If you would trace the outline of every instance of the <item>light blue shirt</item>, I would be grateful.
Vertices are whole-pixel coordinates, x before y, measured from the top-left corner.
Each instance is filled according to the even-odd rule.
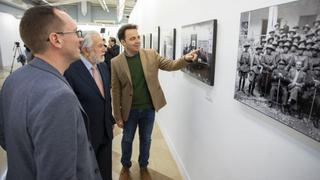
[[[92,77],[93,76],[91,68],[94,66],[88,61],[90,60],[88,60],[81,54],[80,53],[80,58],[81,60],[84,64],[90,73]]]

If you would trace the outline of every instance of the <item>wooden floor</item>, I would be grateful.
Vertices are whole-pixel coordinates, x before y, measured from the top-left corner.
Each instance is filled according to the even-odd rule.
[[[153,130],[152,141],[149,163],[149,171],[153,180],[182,180],[182,178],[174,160],[171,155],[167,145],[156,122]],[[121,154],[121,147],[122,129],[115,127],[114,131],[113,150],[113,180],[118,180],[120,172],[122,166],[120,162]],[[130,176],[132,180],[140,180],[140,169],[138,164],[139,146],[139,136],[136,132],[135,139],[133,145],[132,163],[134,163],[130,169]],[[6,153],[0,147],[0,180],[6,169]],[[8,75],[10,71],[10,68],[2,68],[0,71],[0,89],[4,80]],[[18,66],[13,69],[19,68]]]

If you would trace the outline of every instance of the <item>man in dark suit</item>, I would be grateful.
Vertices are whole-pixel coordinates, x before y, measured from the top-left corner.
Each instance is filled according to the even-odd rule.
[[[7,78],[1,90],[0,101],[0,144],[7,152],[8,169],[6,179],[11,180],[64,180],[68,179],[87,180],[101,180],[97,162],[86,132],[87,118],[76,96],[68,83],[63,76],[64,72],[71,63],[79,59],[80,55],[79,45],[82,40],[82,35],[81,31],[77,30],[77,25],[68,14],[54,7],[48,6],[36,6],[27,10],[21,20],[20,27],[20,34],[23,41],[31,50],[34,54],[35,58],[28,64],[17,70]]]
[[[84,40],[81,45],[81,60],[77,61],[70,65],[69,69],[67,69],[64,75],[70,84],[74,91],[87,114],[88,114],[90,126],[88,133],[91,135],[92,143],[100,169],[100,172],[104,180],[111,180],[112,178],[111,160],[112,154],[112,149],[113,127],[114,121],[112,115],[110,89],[110,76],[109,70],[104,62],[103,63],[105,48],[102,39],[98,32],[89,32],[84,36]]]
[[[118,55],[119,55],[120,50],[120,46],[116,44],[116,38],[112,37],[110,37],[108,41],[108,46],[106,48],[105,57],[105,61],[110,71],[111,64],[110,66],[111,59],[117,56]]]

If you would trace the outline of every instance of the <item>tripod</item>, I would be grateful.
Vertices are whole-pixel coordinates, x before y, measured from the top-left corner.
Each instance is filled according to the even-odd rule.
[[[22,54],[22,50],[21,49],[20,44],[19,42],[15,42],[14,44],[14,48],[13,49],[14,53],[13,57],[12,62],[10,73],[10,75],[13,71],[14,61],[16,57],[17,53],[17,51],[19,55],[17,59],[18,62],[22,63],[22,65],[24,65],[26,61],[26,57]]]

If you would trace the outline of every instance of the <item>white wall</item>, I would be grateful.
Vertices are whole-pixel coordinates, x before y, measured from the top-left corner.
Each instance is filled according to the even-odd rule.
[[[0,61],[1,59],[0,65],[3,66],[11,66],[12,61],[14,53],[13,49],[14,45],[14,42],[20,42],[20,44],[22,51],[24,51],[23,44],[21,39],[19,35],[19,26],[20,20],[16,19],[15,17],[9,14],[0,12],[0,46],[1,56]],[[16,59],[14,63],[17,63]],[[18,54],[15,56],[18,57]]]
[[[236,65],[240,18],[240,12],[266,7],[291,1],[289,0],[243,0],[239,1],[231,0],[201,0],[197,1],[191,0],[139,0],[130,17],[129,22],[138,24],[142,33],[153,32],[156,26],[163,28],[177,28],[177,57],[181,56],[181,26],[215,18],[218,19],[217,48],[216,57],[215,84],[212,88],[180,71],[171,73],[165,72],[160,72],[160,80],[169,104],[156,115],[163,133],[183,174],[184,179],[203,180],[320,180],[320,143],[240,103],[233,99],[236,73]],[[151,156],[160,156],[158,153]]]

